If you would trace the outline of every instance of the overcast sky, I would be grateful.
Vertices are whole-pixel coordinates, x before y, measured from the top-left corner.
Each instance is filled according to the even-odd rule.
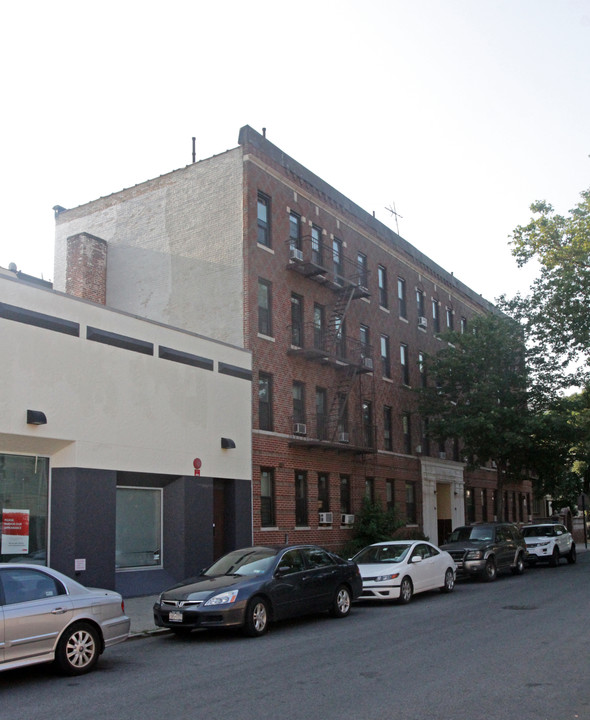
[[[514,227],[529,222],[531,201],[546,199],[564,215],[578,203],[580,191],[590,188],[590,0],[259,0],[255,3],[233,0],[79,2],[5,2],[0,11],[0,58],[3,69],[3,107],[0,140],[4,182],[4,218],[0,235],[0,267],[15,262],[21,271],[53,280],[54,204],[70,208],[189,164],[195,135],[198,160],[236,146],[240,126],[266,127],[269,140],[395,230],[395,219],[385,208],[396,206],[400,235],[489,300],[527,288],[533,275],[516,267],[507,242]]]

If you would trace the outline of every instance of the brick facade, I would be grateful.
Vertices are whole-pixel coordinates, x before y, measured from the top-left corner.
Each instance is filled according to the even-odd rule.
[[[108,302],[124,310],[156,313],[156,319],[232,343],[238,335],[253,357],[253,513],[254,543],[307,541],[338,549],[351,537],[351,526],[340,523],[342,513],[355,515],[371,485],[376,500],[393,503],[402,517],[415,514],[415,523],[436,543],[444,527],[465,521],[466,501],[473,497],[475,519],[481,519],[487,498],[488,516],[496,475],[490,468],[467,474],[457,448],[450,442],[441,447],[424,441],[413,388],[421,384],[419,353],[435,353],[441,346],[432,311],[436,307],[442,332],[450,315],[456,330],[493,306],[370,215],[247,126],[240,130],[239,148],[58,216],[58,244],[69,229],[107,232],[110,253],[117,258],[116,266],[109,261]],[[270,498],[272,523],[262,526],[261,470],[271,472],[275,484]],[[324,313],[320,336],[334,339],[334,319],[338,314],[346,339],[344,352],[320,342],[321,352],[317,352],[317,323]],[[319,523],[318,480],[327,476],[328,488],[323,500],[333,514],[333,523]],[[530,511],[531,483],[506,490],[516,494],[516,517],[522,507]],[[272,395],[264,410],[268,418],[261,424],[260,378],[271,383]],[[291,213],[300,220],[299,252],[292,259]],[[258,198],[260,193],[267,215],[263,243],[258,236]],[[270,306],[264,312],[264,332],[260,332],[259,291],[268,296]],[[349,479],[350,501],[346,508],[341,497],[341,476]],[[296,501],[296,474],[306,478],[306,495]],[[388,343],[390,372],[383,371],[381,336]],[[387,301],[381,297],[378,267],[387,275]],[[157,308],[150,293],[154,283],[161,285],[162,301]],[[340,241],[341,268],[334,268],[334,242]],[[359,253],[366,258],[367,279],[359,277]],[[388,446],[383,409],[389,407],[391,430]],[[405,308],[398,301],[398,278],[405,289]],[[304,396],[295,409],[294,382]],[[326,403],[325,417],[316,410],[322,396]],[[414,487],[416,507],[406,505]],[[402,347],[406,358],[405,374],[401,363]],[[131,258],[148,274],[138,273]],[[176,268],[178,272],[164,273],[162,268]],[[296,513],[307,522],[297,524]]]
[[[102,239],[85,232],[67,237],[67,262],[66,293],[104,305],[106,304],[107,260],[107,243]]]

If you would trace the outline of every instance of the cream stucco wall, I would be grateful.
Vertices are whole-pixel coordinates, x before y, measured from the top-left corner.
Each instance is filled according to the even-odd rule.
[[[43,289],[0,275],[0,373],[4,381],[0,401],[0,452],[50,455],[52,467],[79,467],[183,475],[193,475],[193,458],[202,458],[201,474],[209,477],[251,479],[251,381],[219,372],[220,363],[251,371],[251,354],[231,345],[115,311],[50,290]],[[78,337],[11,319],[11,307],[78,323],[80,328]],[[154,344],[153,356],[86,339],[88,327]],[[212,371],[159,357],[160,346],[212,361]],[[40,410],[47,415],[47,425],[26,425],[26,409]],[[234,439],[237,449],[221,450],[221,436]]]
[[[465,520],[464,503],[464,467],[462,463],[445,460],[441,460],[424,456],[421,460],[422,490],[423,502],[423,530],[433,543],[437,544],[438,530],[438,517],[451,519],[453,528],[463,524]],[[441,504],[439,508],[437,485],[449,485],[449,491],[445,497],[441,497]]]

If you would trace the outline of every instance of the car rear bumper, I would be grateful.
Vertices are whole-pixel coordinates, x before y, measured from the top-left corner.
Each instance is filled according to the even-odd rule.
[[[105,649],[119,643],[123,642],[129,637],[131,621],[129,617],[125,616],[121,616],[102,623],[101,626],[103,634]]]

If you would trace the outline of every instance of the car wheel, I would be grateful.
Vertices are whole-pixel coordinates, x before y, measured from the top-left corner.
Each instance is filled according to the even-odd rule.
[[[550,560],[550,564],[552,567],[556,567],[559,563],[560,555],[559,556],[559,551],[557,547],[554,547]]]
[[[575,544],[572,544],[570,551],[567,556],[567,563],[572,564],[576,563],[577,556],[576,553],[576,549]]]
[[[442,587],[440,587],[440,591],[444,593],[450,593],[454,588],[455,582],[453,570],[450,568],[448,568],[445,573],[444,583]]]
[[[496,580],[497,576],[497,567],[494,558],[488,558],[485,564],[483,577],[485,581],[490,582]]]
[[[98,632],[91,624],[81,622],[74,624],[66,629],[59,641],[56,650],[55,661],[61,672],[68,675],[79,675],[89,672],[96,665],[100,652],[100,644]]]
[[[268,630],[269,616],[269,611],[267,601],[260,597],[254,597],[249,603],[246,610],[244,629],[244,633],[250,637],[257,637],[262,635]]]
[[[522,554],[519,553],[515,565],[512,569],[512,573],[515,575],[522,575],[525,569],[525,565],[524,560]]]
[[[405,604],[409,603],[413,595],[413,585],[411,579],[407,576],[403,578],[401,583],[399,601],[401,604]]]
[[[351,596],[347,586],[341,585],[338,589],[334,598],[330,611],[330,613],[333,617],[338,618],[346,617],[350,613],[351,605]]]

